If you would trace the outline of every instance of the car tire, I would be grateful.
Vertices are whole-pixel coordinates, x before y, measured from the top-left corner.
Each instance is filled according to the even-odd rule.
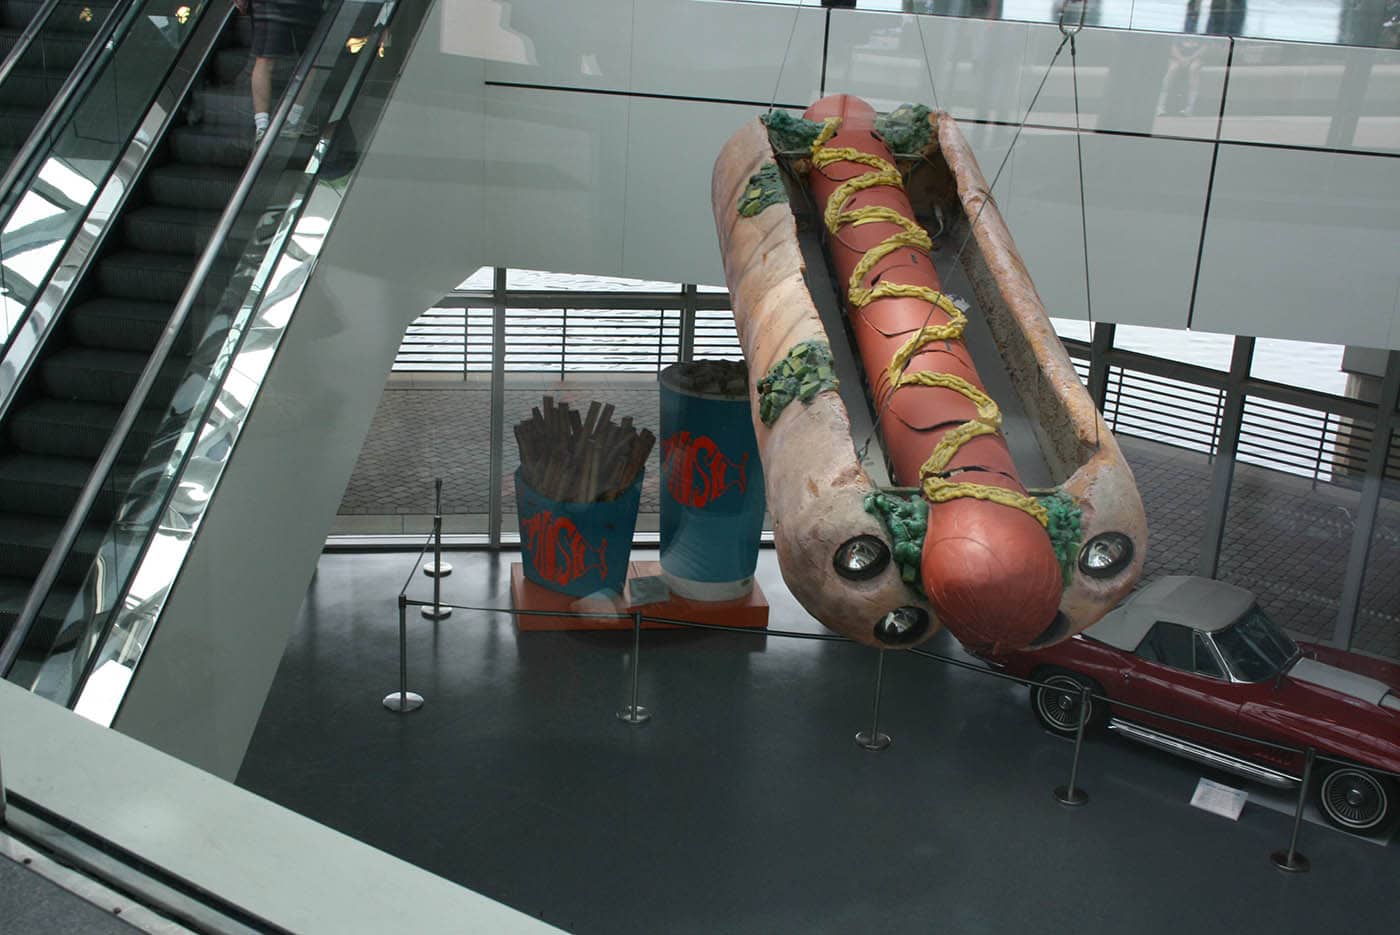
[[[1030,695],[1031,708],[1036,717],[1045,728],[1058,735],[1072,737],[1077,733],[1079,701],[1083,688],[1087,686],[1091,692],[1102,696],[1102,689],[1090,679],[1064,669],[1042,669],[1032,675],[1033,680],[1045,684],[1031,686]],[[1086,730],[1095,726],[1101,719],[1103,708],[1101,700],[1090,700]]]
[[[1386,778],[1355,766],[1339,766],[1326,772],[1318,785],[1317,794],[1318,806],[1328,821],[1338,828],[1353,832],[1372,832],[1384,827],[1396,811],[1396,792],[1394,784]]]

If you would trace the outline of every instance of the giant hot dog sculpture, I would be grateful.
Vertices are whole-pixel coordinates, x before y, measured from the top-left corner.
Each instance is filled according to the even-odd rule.
[[[970,649],[1005,650],[1053,642],[1090,626],[1131,590],[1141,572],[1146,543],[1146,520],[1132,475],[1059,342],[966,143],[950,116],[930,113],[917,152],[890,153],[873,108],[855,98],[839,94],[819,101],[780,139],[784,174],[765,125],[755,120],[732,137],[716,163],[711,194],[735,316],[753,382],[754,418],[784,580],[806,609],[830,628],[873,646],[910,646],[929,638],[940,621]],[[942,211],[947,243],[966,246],[958,256],[1034,434],[1055,489],[1027,491],[1000,430],[1001,416],[963,340],[966,304],[944,293],[909,191],[923,208]],[[830,340],[803,277],[808,265],[828,264],[838,284],[894,481],[918,489],[921,500],[903,503],[878,491],[856,457],[845,408],[831,378]],[[812,205],[826,244],[822,255],[804,257],[789,196]]]

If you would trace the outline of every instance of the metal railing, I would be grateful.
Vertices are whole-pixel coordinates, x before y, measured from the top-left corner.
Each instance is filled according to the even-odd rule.
[[[1363,401],[1253,380],[1247,381],[1237,454],[1238,461],[1320,482],[1355,486],[1363,475],[1374,438],[1373,408]],[[1224,375],[1219,372],[1129,352],[1111,351],[1119,363],[1110,363],[1103,412],[1106,423],[1116,432],[1214,456],[1219,452],[1225,399]],[[1091,350],[1088,342],[1064,340],[1078,375],[1087,385]],[[1400,483],[1400,448],[1391,443],[1385,469],[1388,497],[1400,496],[1393,486]]]
[[[505,309],[504,369],[511,373],[602,373],[613,372],[654,373],[682,359],[743,358],[726,294],[700,293],[685,285],[675,292],[548,292],[507,290],[502,298]],[[456,292],[418,317],[408,328],[393,365],[394,372],[489,373],[492,365],[494,295],[486,291]]]
[[[550,292],[506,290],[505,371],[512,373],[580,374],[618,372],[649,373],[682,359],[742,359],[742,351],[725,293],[695,293],[683,286],[676,292]],[[1361,401],[1253,381],[1245,402],[1237,454],[1239,461],[1320,482],[1351,483],[1363,474],[1374,430]],[[1116,432],[1214,456],[1218,453],[1225,398],[1224,377],[1219,372],[1129,352],[1113,352],[1103,409],[1106,423]],[[409,326],[393,366],[394,372],[489,373],[491,368],[493,294],[483,291],[453,293]],[[1087,384],[1090,348],[1086,342],[1065,340],[1078,375]],[[1400,483],[1400,451],[1391,450],[1386,479]]]

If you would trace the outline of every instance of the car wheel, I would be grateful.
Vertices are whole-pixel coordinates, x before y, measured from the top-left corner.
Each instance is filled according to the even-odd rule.
[[[1030,700],[1033,712],[1042,725],[1051,731],[1064,736],[1074,736],[1078,730],[1080,702],[1083,688],[1087,686],[1093,693],[1102,694],[1098,686],[1084,677],[1062,670],[1043,670],[1033,675],[1033,679],[1045,684],[1031,686]],[[1101,703],[1090,700],[1086,729],[1095,725],[1101,710]]]
[[[1368,831],[1379,827],[1385,823],[1392,812],[1395,799],[1394,789],[1386,779],[1359,768],[1344,766],[1332,770],[1323,777],[1318,789],[1318,804],[1329,821],[1340,828],[1350,831]]]

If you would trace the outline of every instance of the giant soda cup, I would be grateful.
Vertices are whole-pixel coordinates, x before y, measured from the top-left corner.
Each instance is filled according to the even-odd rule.
[[[661,566],[670,591],[688,600],[727,601],[744,597],[752,588],[765,511],[764,479],[751,420],[748,386],[743,364],[725,361],[700,361],[674,364],[660,373],[661,484],[660,533]]]

